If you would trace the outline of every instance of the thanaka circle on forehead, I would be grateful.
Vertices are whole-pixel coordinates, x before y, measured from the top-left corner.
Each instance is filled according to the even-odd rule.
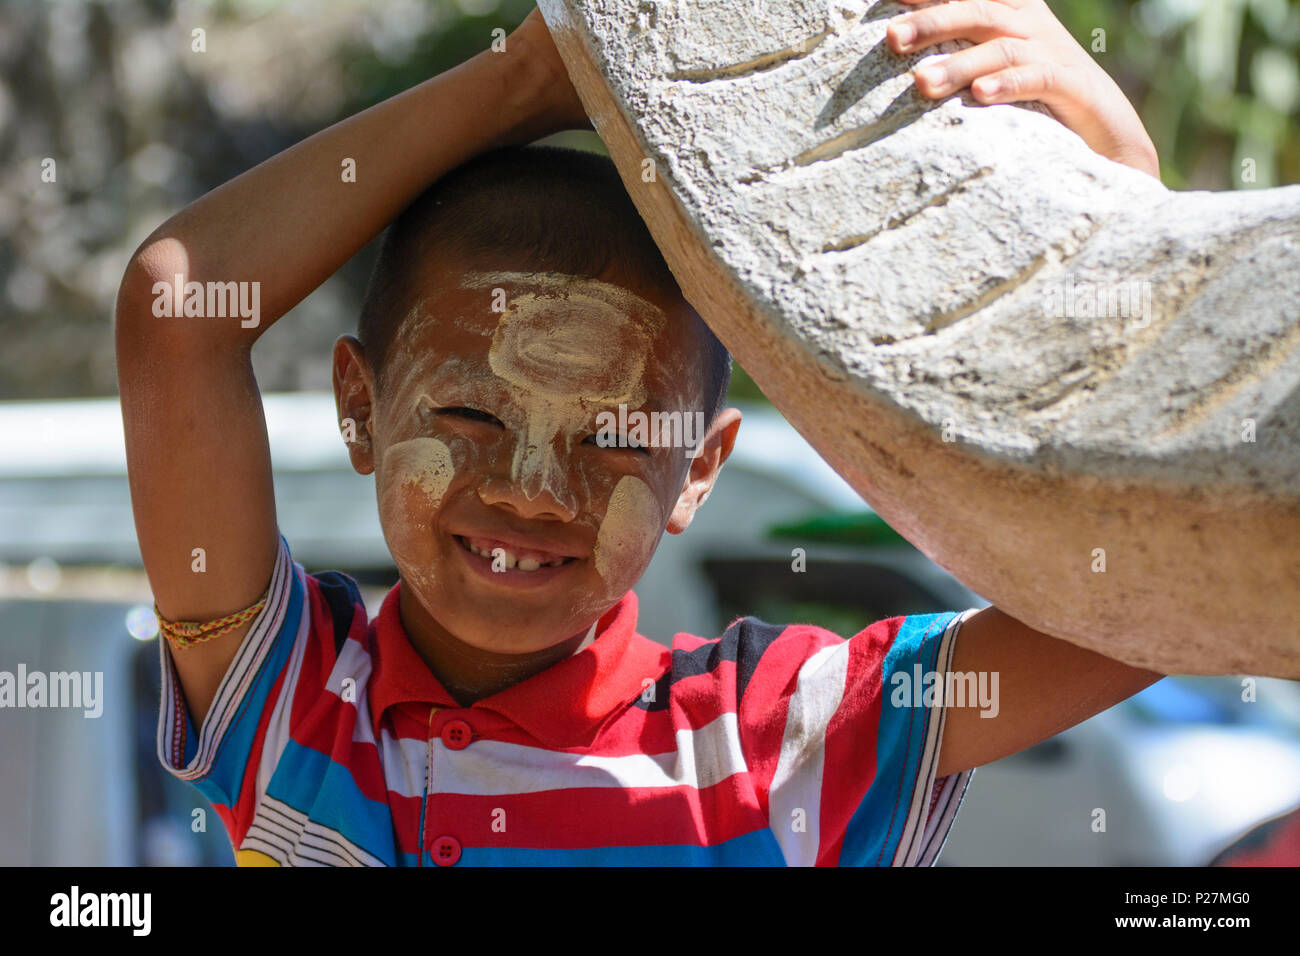
[[[500,322],[489,351],[489,364],[496,375],[514,385],[526,387],[543,397],[605,404],[639,405],[646,399],[641,380],[654,332],[599,298],[576,293],[556,299],[526,294],[514,298]]]
[[[461,276],[459,287],[476,289],[502,287],[508,284],[531,286],[533,290],[559,294],[568,293],[579,293],[602,299],[618,310],[632,316],[642,316],[657,329],[662,324],[664,316],[662,310],[625,287],[594,278],[556,272],[484,271],[468,271]]]
[[[601,280],[558,273],[498,272],[470,272],[461,277],[461,287],[477,289],[521,285],[530,290],[510,298],[489,350],[490,366],[499,377],[549,398],[596,403],[640,405],[645,399],[642,376],[653,339],[660,333],[666,320],[662,310],[627,289]]]
[[[490,354],[494,372],[507,381],[559,397],[580,395],[589,401],[615,403],[629,401],[641,377],[651,344],[667,321],[661,309],[625,287],[597,279],[557,272],[467,271],[460,276],[457,287],[475,289],[525,285],[530,290],[509,301],[504,315],[514,317],[503,327],[481,329],[481,334],[494,336]],[[391,364],[405,366],[416,357],[410,341],[431,323],[447,321],[430,313],[428,296],[415,303],[397,324],[397,361]]]

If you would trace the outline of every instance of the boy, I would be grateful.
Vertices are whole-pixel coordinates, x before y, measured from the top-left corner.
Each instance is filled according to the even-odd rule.
[[[677,634],[672,651],[636,634],[635,584],[664,531],[681,533],[708,496],[737,437],[740,413],[723,407],[730,358],[681,295],[607,160],[518,145],[588,121],[536,11],[498,53],[487,53],[302,142],[193,203],[144,241],[124,276],[116,311],[119,372],[136,527],[164,633],[159,756],[173,774],[195,783],[223,817],[240,865],[707,864],[925,865],[935,860],[974,767],[1034,744],[1143,688],[1159,677],[1034,632],[996,610],[884,620],[848,640],[812,626],[736,621],[719,640]],[[277,532],[266,431],[249,355],[256,338],[396,217],[376,264],[356,337],[336,342],[333,377],[341,429],[356,471],[375,475],[381,525],[401,577],[370,622],[353,581],[334,571],[307,576]],[[949,84],[918,75],[922,93],[939,97],[989,74],[1005,81],[998,99],[1039,98],[1098,150],[1155,171],[1154,153],[1130,107],[1041,4],[970,1],[900,16],[890,35],[897,50],[963,35],[981,43],[945,60]],[[610,438],[597,423],[616,409],[704,415],[704,438],[687,449],[655,446],[627,432]],[[258,283],[259,320],[180,318],[187,283]],[[980,672],[999,679],[996,715],[901,689],[898,677]],[[339,182],[343,160],[355,161],[356,182]]]

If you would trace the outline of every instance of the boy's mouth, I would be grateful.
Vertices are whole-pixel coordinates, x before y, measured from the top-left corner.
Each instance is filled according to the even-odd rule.
[[[490,538],[452,535],[464,550],[493,562],[503,570],[515,570],[527,573],[537,572],[545,568],[560,567],[575,561],[577,557],[517,545]]]

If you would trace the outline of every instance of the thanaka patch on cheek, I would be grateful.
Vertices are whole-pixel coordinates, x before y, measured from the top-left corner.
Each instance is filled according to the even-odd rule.
[[[401,522],[406,515],[405,495],[413,489],[430,509],[436,508],[445,494],[454,474],[451,450],[440,439],[422,437],[395,443],[385,451],[383,458],[383,487],[380,507],[387,522]]]
[[[452,453],[447,445],[435,438],[421,437],[393,444],[383,454],[382,485],[378,486],[381,523],[386,542],[403,578],[409,580],[417,595],[434,585],[434,570],[427,552],[428,536],[419,534],[418,524],[440,504],[454,475]]]
[[[610,498],[605,517],[598,531],[593,557],[596,573],[609,583],[616,576],[630,574],[648,560],[663,527],[662,516],[658,502],[649,486],[636,476],[624,476],[618,482]]]

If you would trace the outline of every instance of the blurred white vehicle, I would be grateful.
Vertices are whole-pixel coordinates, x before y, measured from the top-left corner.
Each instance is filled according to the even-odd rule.
[[[1300,805],[1300,689],[1292,682],[1268,679],[1254,681],[1254,702],[1243,701],[1243,681],[1235,678],[1166,678],[1138,695],[1030,749],[978,769],[940,859],[941,865],[1203,865],[1257,822]]]

